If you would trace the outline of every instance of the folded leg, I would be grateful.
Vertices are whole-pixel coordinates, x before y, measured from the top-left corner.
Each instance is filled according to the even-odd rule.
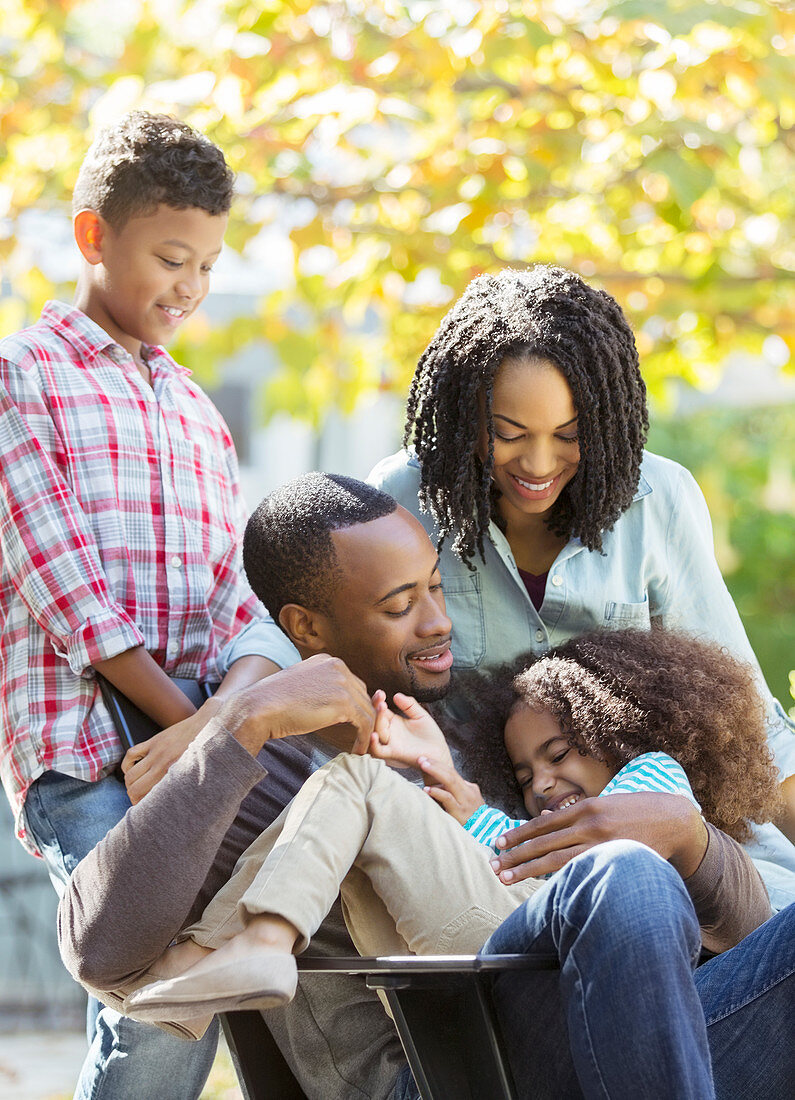
[[[487,852],[418,788],[376,759],[345,754],[312,775],[285,813],[241,859],[233,879],[190,933],[204,946],[215,947],[257,913],[272,913],[294,924],[299,934],[298,950],[303,950],[341,890],[346,918],[358,949],[377,954],[403,944],[412,954],[474,952],[513,909],[542,883],[530,880],[508,887],[498,881],[489,864]]]

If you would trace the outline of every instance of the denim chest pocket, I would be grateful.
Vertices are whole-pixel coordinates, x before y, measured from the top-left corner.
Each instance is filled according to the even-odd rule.
[[[604,622],[609,628],[620,629],[633,627],[641,629],[650,627],[650,613],[648,596],[641,603],[625,603],[613,601],[608,601],[605,606]]]
[[[447,613],[453,625],[452,634],[452,649],[455,669],[470,669],[479,667],[485,655],[486,645],[486,633],[480,577],[476,574],[465,576],[458,576],[443,579],[443,590],[445,598]]]

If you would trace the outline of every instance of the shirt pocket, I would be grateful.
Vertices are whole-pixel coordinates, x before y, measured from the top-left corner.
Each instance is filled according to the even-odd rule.
[[[445,598],[447,613],[453,625],[452,632],[452,649],[455,669],[471,669],[479,667],[484,658],[486,649],[486,631],[480,575],[471,574],[443,580],[443,590]]]
[[[613,601],[608,601],[605,606],[604,622],[607,627],[613,629],[625,629],[629,628],[644,629],[650,629],[650,614],[648,597],[647,595],[641,603],[625,603]]]
[[[171,442],[171,490],[178,505],[179,511],[202,553],[211,565],[227,559],[234,550],[238,540],[228,471],[223,460],[223,455],[217,450],[197,442],[179,439]]]

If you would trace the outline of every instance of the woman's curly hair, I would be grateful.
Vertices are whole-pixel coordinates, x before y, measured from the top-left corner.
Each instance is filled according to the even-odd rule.
[[[574,745],[617,769],[649,750],[666,752],[681,764],[707,819],[739,842],[750,836],[750,822],[769,822],[780,806],[777,770],[767,744],[765,716],[754,670],[716,643],[661,629],[592,632],[575,638],[540,657],[528,656],[469,686],[472,711],[480,735],[471,742],[478,759],[468,758],[468,769],[478,774],[483,767],[496,783],[505,781],[507,757],[501,735],[509,713],[519,703],[552,713]]]
[[[506,359],[526,358],[554,363],[569,384],[579,417],[580,466],[576,475],[561,493],[552,510],[548,527],[560,536],[578,536],[588,549],[601,549],[602,536],[628,507],[638,487],[640,464],[648,427],[646,395],[633,334],[617,302],[608,293],[591,288],[576,274],[556,267],[538,266],[528,270],[509,269],[475,278],[443,320],[419,362],[409,391],[404,446],[413,445],[421,466],[420,502],[437,520],[441,543],[452,535],[452,548],[468,565],[477,550],[482,557],[490,518],[500,521],[491,480],[495,434],[492,416],[493,387],[498,370]],[[483,415],[489,437],[485,461],[479,453]]]

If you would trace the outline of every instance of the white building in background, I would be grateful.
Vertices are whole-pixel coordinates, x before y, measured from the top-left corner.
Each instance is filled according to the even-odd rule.
[[[784,341],[778,336],[769,336],[763,346],[763,357],[756,357],[744,352],[731,352],[722,364],[719,380],[713,388],[697,389],[680,382],[677,387],[676,409],[679,414],[686,416],[708,408],[727,408],[742,409],[789,404],[795,404],[795,374],[783,374],[783,367],[789,362],[789,351]]]
[[[58,900],[42,861],[32,858],[15,839],[11,810],[4,796],[0,796],[0,1030],[24,1030],[30,1024],[55,1028],[80,1025],[84,1016],[85,996],[62,965],[56,943],[56,913]]]

